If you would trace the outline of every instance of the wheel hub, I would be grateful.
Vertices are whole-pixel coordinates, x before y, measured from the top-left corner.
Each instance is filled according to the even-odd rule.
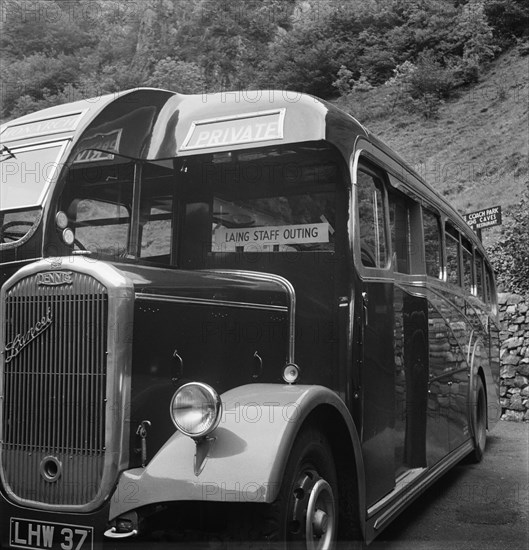
[[[293,492],[294,503],[291,527],[291,533],[296,540],[304,539],[306,550],[327,550],[331,548],[335,538],[336,522],[334,498],[332,488],[318,473],[312,470],[306,470],[300,476]]]
[[[314,514],[312,521],[313,528],[314,534],[318,537],[320,537],[326,533],[327,531],[329,520],[328,514],[324,511],[320,509],[317,509]]]

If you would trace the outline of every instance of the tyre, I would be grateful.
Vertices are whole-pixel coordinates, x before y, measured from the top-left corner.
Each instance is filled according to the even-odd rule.
[[[472,417],[474,448],[469,457],[470,461],[474,463],[479,463],[482,459],[486,448],[487,426],[487,409],[485,389],[481,378],[478,376],[476,387],[476,398],[473,404]]]
[[[288,461],[279,495],[271,508],[271,519],[272,530],[266,538],[273,543],[273,547],[291,550],[329,550],[335,548],[338,529],[338,488],[336,470],[331,449],[324,435],[319,430],[305,429],[298,436],[295,442]]]

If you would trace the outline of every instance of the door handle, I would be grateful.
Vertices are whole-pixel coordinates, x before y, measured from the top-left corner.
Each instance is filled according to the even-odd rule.
[[[369,325],[368,324],[368,307],[369,301],[367,292],[362,292],[362,301],[363,321],[365,326]]]

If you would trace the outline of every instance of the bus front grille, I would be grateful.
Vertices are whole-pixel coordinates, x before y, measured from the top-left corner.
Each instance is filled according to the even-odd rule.
[[[57,279],[42,273],[24,278],[6,291],[4,309],[4,346],[2,362],[1,472],[8,496],[26,504],[80,506],[96,501],[101,488],[106,444],[106,413],[108,298],[106,288],[94,278],[82,273],[64,272]]]

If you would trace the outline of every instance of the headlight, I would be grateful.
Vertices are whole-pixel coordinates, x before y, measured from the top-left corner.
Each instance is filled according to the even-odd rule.
[[[188,383],[179,388],[175,393],[171,401],[171,417],[176,427],[184,434],[192,438],[197,439],[204,437],[213,431],[218,425],[220,421],[222,410],[222,403],[220,398],[216,391],[208,385],[200,383]]]

